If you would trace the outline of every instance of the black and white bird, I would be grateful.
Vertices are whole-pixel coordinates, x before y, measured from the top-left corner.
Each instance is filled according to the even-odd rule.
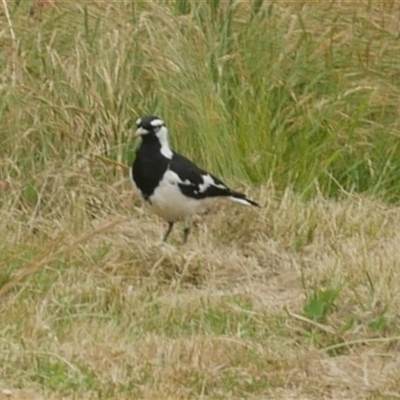
[[[171,150],[168,139],[168,131],[163,120],[155,116],[147,116],[136,121],[137,129],[134,136],[140,136],[142,141],[137,151],[130,173],[134,184],[145,201],[149,203],[154,212],[168,223],[168,228],[162,240],[166,241],[176,221],[184,221],[184,232],[183,243],[187,240],[190,230],[189,217],[205,206],[210,199],[217,197],[225,197],[233,201],[246,205],[259,206],[257,203],[247,198],[245,194],[231,190],[222,181],[198,167],[187,158]]]

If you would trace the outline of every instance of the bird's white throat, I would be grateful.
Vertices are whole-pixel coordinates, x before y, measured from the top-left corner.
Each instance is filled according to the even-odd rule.
[[[156,135],[161,145],[161,154],[167,158],[172,159],[173,153],[169,145],[168,138],[168,131],[166,127],[165,126],[161,126],[159,130],[157,131]]]

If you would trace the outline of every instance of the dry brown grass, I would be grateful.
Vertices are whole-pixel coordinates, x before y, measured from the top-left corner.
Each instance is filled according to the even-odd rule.
[[[8,269],[1,295],[1,389],[10,391],[12,398],[206,398],[392,398],[399,393],[398,375],[400,371],[398,337],[399,283],[399,211],[371,199],[351,195],[338,203],[321,197],[306,203],[289,191],[280,199],[269,185],[251,193],[266,206],[258,211],[220,202],[214,211],[197,219],[193,235],[186,246],[179,245],[180,233],[176,231],[171,245],[159,242],[165,225],[146,212],[134,197],[127,182],[119,182],[118,189],[88,181],[80,187],[80,195],[69,199],[60,191],[47,200],[62,207],[49,212],[41,209],[30,219],[31,209],[15,209],[17,191],[10,189],[2,195],[6,205],[1,211],[2,249]],[[305,310],[310,294],[333,288],[339,290],[333,306],[322,319]],[[87,200],[94,194],[103,202],[95,218]]]

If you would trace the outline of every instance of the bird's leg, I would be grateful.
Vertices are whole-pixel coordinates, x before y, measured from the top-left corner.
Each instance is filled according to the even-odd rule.
[[[165,243],[168,237],[171,232],[174,225],[174,223],[172,222],[168,222],[168,227],[166,232],[163,238],[163,240]]]
[[[188,220],[184,220],[184,224],[183,237],[183,243],[187,243],[186,242],[191,230],[191,226],[189,221]]]

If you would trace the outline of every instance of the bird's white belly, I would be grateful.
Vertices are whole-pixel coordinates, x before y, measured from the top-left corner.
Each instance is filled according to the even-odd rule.
[[[149,198],[153,211],[168,222],[174,222],[186,218],[200,210],[207,204],[207,199],[201,199],[201,200],[188,197],[182,194],[178,186],[179,181],[174,173],[170,171],[167,171],[163,178],[163,179],[159,186]]]

